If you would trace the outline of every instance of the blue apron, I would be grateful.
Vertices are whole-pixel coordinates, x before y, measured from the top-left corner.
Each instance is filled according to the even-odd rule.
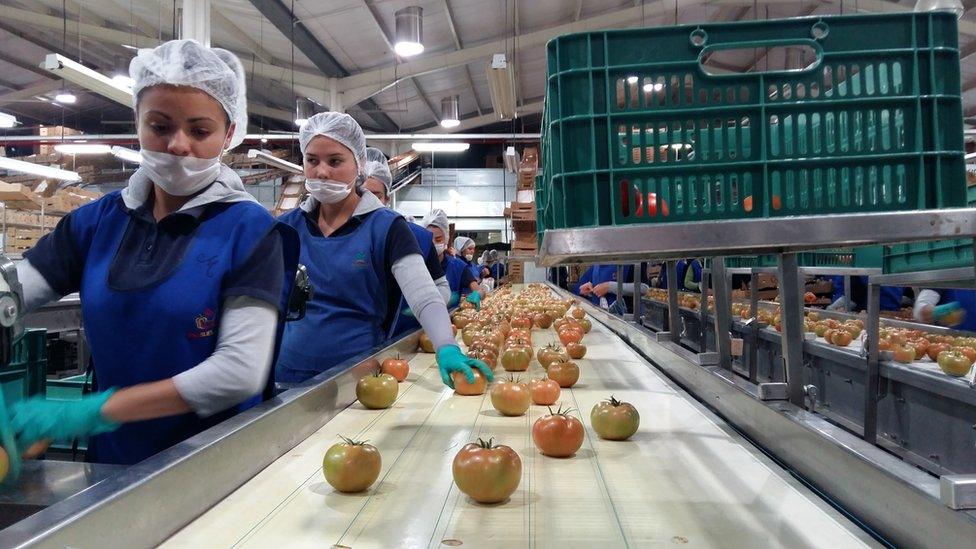
[[[951,290],[937,290],[941,296],[940,305],[952,302],[958,302],[961,307],[965,312],[965,318],[962,324],[952,328],[954,329],[972,332],[976,332],[976,291],[970,290]]]
[[[593,265],[590,282],[592,286],[596,286],[601,283],[606,282],[617,282],[617,265]],[[611,291],[604,295],[608,305],[612,305],[616,301],[617,295]],[[593,304],[599,306],[601,298],[592,293],[588,298]],[[626,272],[627,268],[625,266],[625,281],[627,276]]]
[[[403,315],[403,311],[409,307],[405,299],[401,294],[399,306],[399,312],[392,324],[390,329],[389,338],[392,339],[409,331],[413,331],[421,326],[415,317]],[[415,237],[419,246],[422,257],[425,261],[433,247],[433,234],[425,228],[413,223],[407,223]]]
[[[498,262],[490,266],[489,269],[491,277],[496,280],[496,286],[499,282],[505,275],[505,269],[502,263]]]
[[[903,287],[882,286],[880,293],[880,310],[885,311],[897,311],[901,309],[901,302],[904,291]],[[832,298],[832,302],[844,296],[844,276],[833,275],[829,277],[833,284],[834,289]],[[866,303],[859,303],[855,300],[853,288],[851,298],[857,306],[867,309],[867,292],[869,280],[867,276],[860,276],[859,282],[863,285],[864,293],[861,297]]]
[[[121,388],[170,378],[199,364],[213,353],[217,344],[223,278],[248,259],[252,250],[270,231],[280,230],[283,242],[285,278],[279,308],[279,336],[289,292],[293,284],[298,252],[297,236],[288,228],[278,224],[262,206],[248,202],[209,205],[201,217],[183,261],[163,281],[141,289],[121,291],[109,286],[108,274],[130,219],[119,192],[115,192],[74,212],[71,227],[78,249],[87,251],[80,288],[82,314],[93,362],[98,389]],[[256,395],[240,405],[205,419],[192,413],[124,424],[116,431],[95,436],[89,440],[88,459],[94,462],[122,464],[134,464],[194,435],[259,402],[262,395]]]
[[[688,264],[686,260],[679,260],[676,264],[676,274],[678,281],[677,283],[679,290],[684,290],[684,281],[688,267]],[[662,289],[668,289],[668,278],[666,264],[662,264],[659,279],[659,284]]]
[[[277,382],[298,383],[324,372],[350,358],[364,352],[385,340],[387,333],[383,326],[387,311],[385,248],[389,229],[399,214],[384,207],[362,215],[362,222],[351,233],[328,237],[311,232],[304,212],[298,208],[279,217],[281,221],[297,230],[301,243],[300,263],[307,267],[310,283],[314,289],[312,300],[308,302],[305,319],[287,323],[275,372]]]
[[[470,288],[462,288],[463,273],[468,267],[466,262],[448,254],[444,254],[444,258],[441,263],[443,269],[452,293],[458,293],[458,295],[466,295],[471,292]]]
[[[475,262],[470,262],[463,260],[472,274],[474,280],[480,282],[482,277],[481,276],[481,266]]]

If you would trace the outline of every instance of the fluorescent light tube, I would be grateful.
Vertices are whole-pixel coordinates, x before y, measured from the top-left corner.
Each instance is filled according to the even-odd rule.
[[[462,152],[468,150],[470,146],[470,143],[444,142],[416,142],[412,144],[412,148],[419,152]]]
[[[141,152],[124,147],[118,146],[113,146],[111,149],[111,154],[117,158],[127,162],[139,164],[142,161]]]
[[[72,182],[80,182],[82,178],[78,173],[48,166],[41,165],[5,157],[0,157],[0,169],[4,169],[49,178]]]
[[[63,143],[54,145],[55,150],[63,154],[107,154],[111,152],[111,147],[106,144],[95,144],[73,143]]]

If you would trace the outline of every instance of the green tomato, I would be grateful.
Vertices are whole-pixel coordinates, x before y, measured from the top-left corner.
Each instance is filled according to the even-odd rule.
[[[592,408],[590,417],[593,428],[601,438],[609,440],[626,440],[638,430],[640,419],[639,414],[632,404],[619,401],[611,396],[610,400],[599,403]]]

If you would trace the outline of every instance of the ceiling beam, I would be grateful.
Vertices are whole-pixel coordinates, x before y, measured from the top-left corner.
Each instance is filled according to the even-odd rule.
[[[462,118],[460,125],[454,128],[446,129],[439,126],[417,130],[418,133],[455,133],[491,124],[502,122],[500,118],[492,112],[479,115],[474,115],[467,118]],[[528,101],[517,108],[518,116],[524,116],[529,114],[538,113],[542,111],[544,103],[542,98],[537,98]]]
[[[415,78],[410,79],[417,92],[418,96],[422,101],[422,102],[427,108],[433,119],[436,124],[440,124],[440,116],[434,106],[424,92]]]
[[[579,21],[581,16],[582,10],[583,0],[577,0],[576,8],[575,8],[573,20],[575,22]]]
[[[50,73],[39,68],[37,63],[29,63],[21,59],[12,57],[0,51],[0,61],[13,65],[23,70],[28,71],[36,75],[47,78],[51,77]]]
[[[245,47],[245,51],[252,52],[257,58],[266,63],[281,66],[286,64],[282,61],[278,60],[259,43],[252,38],[219,10],[215,9],[211,11],[211,16],[215,27],[219,28],[235,39]]]
[[[171,38],[171,33],[162,31],[165,29],[157,29],[149,22],[134,14],[131,9],[132,5],[127,5],[123,4],[122,0],[103,0],[113,5],[122,13],[127,13],[129,20],[129,26],[132,31],[137,31],[143,35],[148,37],[161,36],[164,40]],[[217,13],[215,9],[213,13]]]
[[[448,0],[442,0],[442,3],[449,29],[451,33],[455,46],[455,50],[461,50],[463,47],[457,31],[454,17]]]
[[[320,70],[328,77],[340,77],[347,76],[348,72],[341,66],[335,58],[301,21],[297,21],[295,16],[281,0],[250,0],[251,4],[260,12],[286,37],[293,41],[295,47],[305,55]],[[369,111],[368,116],[385,129],[389,131],[397,130],[397,126],[390,117],[380,111],[379,107],[370,99],[364,97],[365,103],[364,108]],[[364,101],[346,102],[346,105],[353,105]]]
[[[5,93],[0,96],[0,105],[13,102],[18,102],[30,99],[38,95],[42,95],[57,90],[61,87],[61,82],[54,80],[44,80],[15,91]]]
[[[465,65],[464,68],[466,79],[467,84],[475,102],[477,111],[479,115],[484,115],[481,105],[473,79],[468,65]]]

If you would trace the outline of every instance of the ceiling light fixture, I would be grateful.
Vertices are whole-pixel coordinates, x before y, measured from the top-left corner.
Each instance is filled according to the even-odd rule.
[[[44,62],[40,66],[58,77],[82,87],[128,107],[132,107],[132,89],[115,80],[88,67],[56,53],[46,55]],[[65,94],[75,97],[65,89],[54,100],[63,103],[73,103],[73,100],[61,101],[61,96]]]
[[[139,164],[142,160],[140,152],[129,148],[118,146],[113,146],[111,149],[111,154],[117,158],[127,162]]]
[[[300,127],[306,124],[308,120],[314,113],[314,107],[311,101],[306,98],[299,98],[296,103],[296,113],[295,124]]]
[[[76,103],[77,99],[76,95],[67,90],[63,90],[55,96],[55,101],[62,104],[72,104]]]
[[[459,110],[459,97],[457,94],[452,96],[443,98],[441,101],[441,113],[442,115],[440,125],[445,128],[453,128],[460,125]]]
[[[63,143],[54,145],[55,152],[56,151],[63,154],[70,154],[74,155],[81,154],[107,154],[111,152],[111,146],[104,144],[69,143]]]
[[[512,120],[517,116],[514,75],[511,66],[507,61],[506,53],[493,55],[486,68],[492,107],[496,115],[503,120]]]
[[[49,178],[72,182],[80,182],[82,178],[78,173],[48,166],[23,161],[5,157],[0,157],[0,169],[4,169]]]
[[[0,128],[11,128],[15,127],[18,121],[16,117],[12,115],[6,113],[0,112]]]
[[[408,57],[418,55],[424,51],[422,36],[423,26],[422,22],[423,10],[420,6],[411,6],[395,11],[395,40],[394,50],[400,57]]]
[[[292,163],[261,150],[255,149],[249,149],[247,153],[247,158],[252,159],[258,159],[267,164],[296,174],[300,174],[304,173],[302,166]]]
[[[418,152],[462,152],[468,150],[471,144],[467,143],[446,142],[414,142],[411,147]]]

